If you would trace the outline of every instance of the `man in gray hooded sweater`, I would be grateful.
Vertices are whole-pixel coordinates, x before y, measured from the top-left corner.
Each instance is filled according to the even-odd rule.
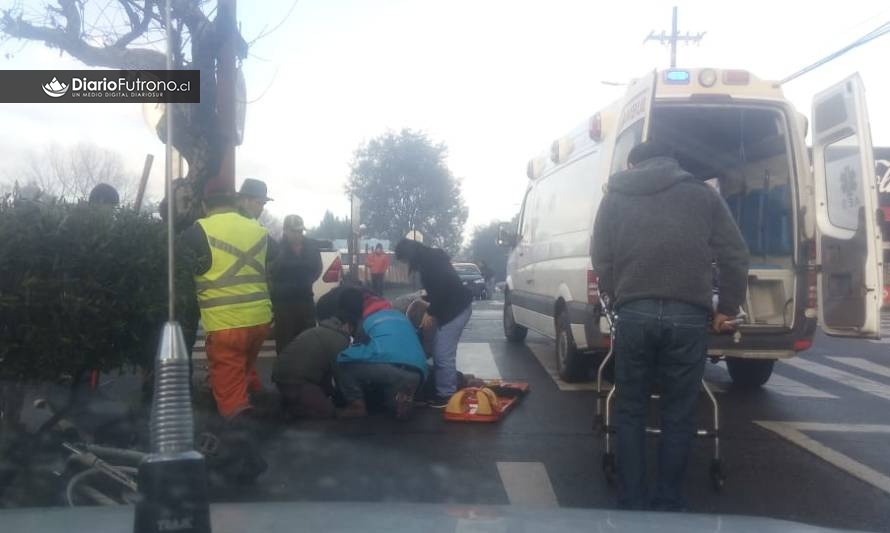
[[[607,193],[597,211],[591,256],[601,292],[609,297],[617,315],[615,354],[617,452],[620,507],[635,509],[682,510],[686,506],[682,488],[694,432],[696,408],[704,368],[709,319],[714,332],[732,331],[731,318],[737,315],[746,295],[748,249],[720,193],[681,168],[668,147],[652,141],[633,147],[628,157],[629,169],[610,176]],[[649,396],[654,382],[662,388],[660,401],[662,432],[659,443],[657,480],[654,498],[649,502],[646,481],[645,427]],[[719,303],[716,312],[712,312],[713,261],[719,272]]]

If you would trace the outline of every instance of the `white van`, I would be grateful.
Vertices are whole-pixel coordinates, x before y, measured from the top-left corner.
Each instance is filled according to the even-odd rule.
[[[816,96],[813,105],[813,160],[811,164],[806,143],[807,120],[784,97],[780,87],[741,70],[674,69],[652,73],[632,82],[626,96],[595,114],[573,131],[553,142],[549,152],[528,162],[528,182],[517,229],[503,227],[499,241],[512,247],[508,262],[503,325],[508,340],[522,342],[529,328],[556,340],[556,360],[561,378],[570,382],[586,377],[585,354],[607,351],[610,337],[601,317],[597,277],[591,268],[590,249],[593,223],[609,175],[625,168],[629,150],[650,137],[672,145],[683,168],[718,188],[731,210],[750,249],[749,287],[744,307],[748,317],[736,335],[712,336],[708,353],[725,357],[733,381],[742,386],[758,387],[768,380],[776,359],[789,358],[811,346],[818,321],[829,335],[877,338],[880,334],[880,308],[883,288],[881,242],[872,146],[861,78],[856,74]]]

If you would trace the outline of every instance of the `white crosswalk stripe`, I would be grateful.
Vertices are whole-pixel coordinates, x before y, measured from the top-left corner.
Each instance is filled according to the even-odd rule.
[[[497,462],[497,469],[509,501],[511,505],[516,505],[526,507],[547,507],[551,508],[558,507],[558,502],[545,465],[539,462]]]
[[[771,376],[769,380],[764,386],[766,390],[780,395],[789,397],[808,398],[837,399],[837,397],[833,395],[808,385],[774,372]],[[725,361],[719,361],[718,366],[722,368],[728,373]]]
[[[765,387],[768,390],[784,396],[810,398],[836,399],[838,397],[828,393],[800,382],[791,379],[775,373],[770,378]]]
[[[881,398],[886,400],[890,400],[890,386],[844,371],[805,359],[799,358],[784,360],[785,364],[824,378],[858,390],[867,394]]]
[[[459,343],[457,357],[457,369],[466,374],[472,374],[478,378],[485,379],[501,379],[501,375],[494,358],[490,343],[468,343]]]
[[[852,357],[828,357],[833,361],[880,376],[890,378],[890,368],[881,365],[862,358]]]

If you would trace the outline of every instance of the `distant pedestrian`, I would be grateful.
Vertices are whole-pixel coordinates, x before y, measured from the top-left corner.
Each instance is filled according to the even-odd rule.
[[[457,347],[463,331],[470,319],[472,312],[473,295],[462,283],[452,264],[449,256],[441,249],[428,247],[421,243],[404,238],[398,244],[395,251],[397,259],[408,264],[411,272],[419,273],[429,306],[422,322],[422,329],[434,331],[433,347],[434,373],[436,396],[430,401],[431,406],[440,408],[445,406],[458,387],[458,374],[456,366]]]
[[[484,297],[487,299],[492,297],[494,293],[494,286],[495,274],[491,267],[484,261],[480,261],[479,264],[480,271],[486,286]]]
[[[313,284],[322,274],[322,261],[320,251],[315,241],[304,236],[304,224],[302,218],[296,215],[289,215],[284,219],[282,240],[278,251],[270,266],[270,288],[274,314],[274,333],[277,353],[281,353],[294,338],[307,329],[315,327],[316,323]]]
[[[695,427],[695,415],[705,360],[709,317],[712,310],[712,262],[715,258],[719,273],[719,306],[711,319],[714,332],[731,331],[730,317],[737,315],[746,293],[748,252],[742,236],[720,194],[681,168],[668,147],[652,141],[635,146],[628,156],[629,169],[612,175],[595,221],[592,255],[594,270],[598,274],[600,291],[610,297],[617,314],[615,349],[617,456],[620,507],[630,509],[683,510],[686,505],[682,489]],[[650,503],[647,489],[645,431],[649,399],[654,382],[660,384],[660,418],[662,425],[659,443],[656,491]]]
[[[382,244],[378,243],[373,253],[367,255],[366,263],[371,275],[372,289],[378,296],[383,296],[386,275],[390,266],[390,257],[384,252]]]

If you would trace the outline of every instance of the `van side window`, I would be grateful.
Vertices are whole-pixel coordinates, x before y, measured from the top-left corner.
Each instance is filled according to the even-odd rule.
[[[633,147],[641,143],[644,123],[644,120],[641,119],[623,131],[616,140],[614,149],[610,175],[628,168],[627,164],[627,160],[629,153]]]

